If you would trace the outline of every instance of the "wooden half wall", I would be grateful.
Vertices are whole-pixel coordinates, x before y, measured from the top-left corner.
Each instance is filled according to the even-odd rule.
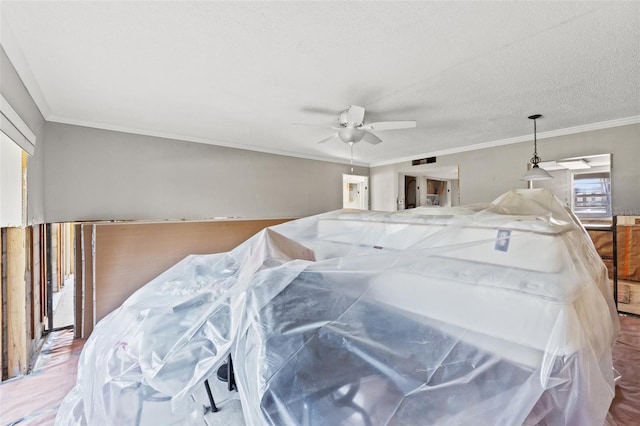
[[[230,220],[191,222],[114,222],[80,223],[75,225],[76,292],[75,297],[75,336],[85,338],[90,335],[96,323],[123,303],[131,294],[189,254],[208,254],[229,251],[264,228],[285,222],[291,219],[262,219],[258,220]]]

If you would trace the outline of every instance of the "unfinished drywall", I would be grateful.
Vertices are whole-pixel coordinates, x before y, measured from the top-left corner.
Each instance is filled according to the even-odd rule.
[[[348,165],[289,157],[230,148],[47,122],[46,127],[46,218],[48,222],[102,220],[208,219],[218,217],[265,218],[288,217],[300,217],[342,208],[342,175],[350,170]],[[368,168],[356,167],[354,173],[368,176]]]
[[[37,141],[34,154],[28,158],[27,169],[27,225],[43,223],[44,213],[44,133],[45,121],[39,110],[7,56],[4,50],[0,45],[0,92],[36,136]]]
[[[635,124],[538,140],[538,152],[544,160],[612,153],[612,192],[614,214],[640,214],[640,168],[637,163],[640,158],[640,124]],[[526,188],[528,184],[520,179],[525,172],[533,148],[530,142],[515,144],[437,157],[437,163],[413,167],[417,171],[425,171],[430,167],[459,166],[460,202],[466,204],[491,201],[503,193],[515,188]],[[404,162],[395,164],[370,168],[371,204],[373,210],[391,211],[396,209],[398,173],[412,167],[410,162]]]

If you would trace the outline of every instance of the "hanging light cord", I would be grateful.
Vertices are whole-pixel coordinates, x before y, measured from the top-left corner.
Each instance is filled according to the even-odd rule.
[[[540,163],[542,159],[538,156],[537,151],[537,132],[536,119],[540,117],[540,115],[535,115],[528,118],[533,119],[534,125],[534,155],[530,160],[530,162],[535,166],[533,167],[538,167],[538,163]]]

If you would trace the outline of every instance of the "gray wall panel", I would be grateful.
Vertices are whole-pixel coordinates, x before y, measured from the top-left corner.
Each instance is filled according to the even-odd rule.
[[[47,122],[46,177],[46,217],[48,221],[116,220],[201,219],[217,217],[265,218],[286,217],[300,217],[342,208],[342,174],[349,171],[349,165],[288,157],[216,146]],[[355,174],[368,175],[368,168],[359,167],[354,170]]]

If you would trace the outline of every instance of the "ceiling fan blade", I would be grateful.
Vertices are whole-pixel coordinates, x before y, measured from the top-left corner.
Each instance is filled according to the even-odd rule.
[[[319,144],[327,142],[333,139],[338,137],[338,135],[339,134],[335,133],[317,142]]]
[[[303,106],[300,110],[300,111],[308,113],[320,114],[334,116],[336,112],[334,108],[328,108],[313,106]]]
[[[312,127],[316,127],[334,129],[336,130],[340,128],[330,125],[313,124],[305,123],[291,123],[294,125],[305,126]]]
[[[362,140],[373,145],[378,144],[382,142],[382,140],[375,135],[369,132],[365,131]]]
[[[403,129],[414,128],[416,127],[416,121],[389,121],[385,122],[380,122],[370,123],[362,127],[365,129],[370,130],[382,131],[387,130]]]
[[[347,119],[349,123],[352,123],[359,124],[363,123],[365,111],[365,108],[360,106],[355,105],[351,105],[348,111]]]

